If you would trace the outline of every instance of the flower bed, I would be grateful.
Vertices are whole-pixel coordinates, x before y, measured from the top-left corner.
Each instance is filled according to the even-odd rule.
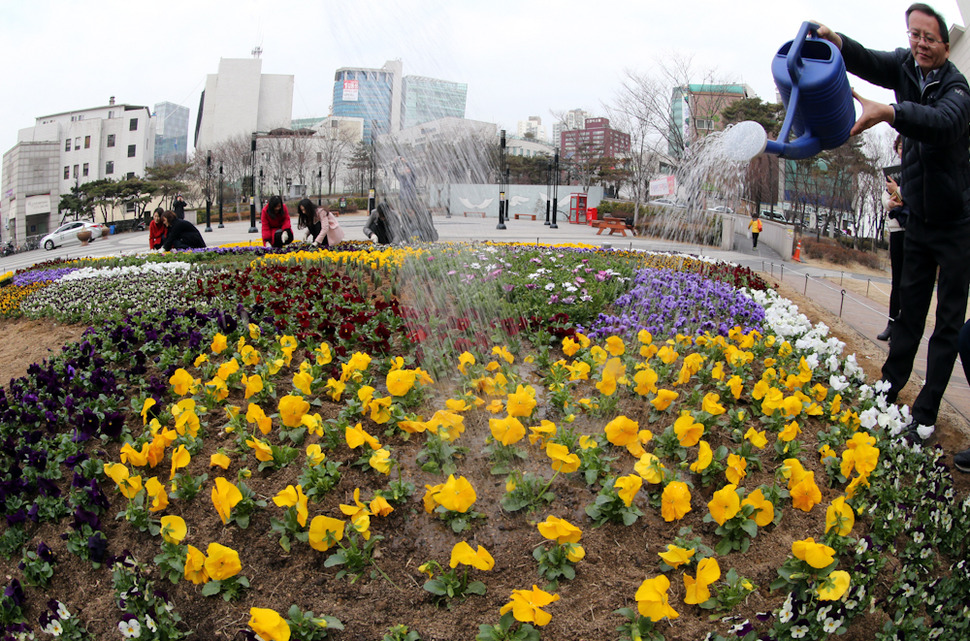
[[[383,638],[812,638],[848,632],[849,638],[964,638],[970,575],[965,559],[970,501],[956,496],[938,453],[893,441],[909,418],[871,386],[841,344],[752,277],[725,266],[682,257],[556,248],[486,246],[431,248],[370,256],[363,245],[348,252],[197,252],[190,267],[155,266],[150,276],[107,262],[87,283],[89,330],[84,340],[12,384],[0,395],[0,492],[4,498],[0,545],[9,579],[0,612],[7,633],[72,634],[67,638],[213,638],[244,633],[266,639]],[[9,285],[9,313],[53,314],[71,280]],[[716,307],[724,327],[675,320],[694,315],[689,299],[706,315]],[[148,296],[142,277],[159,289],[183,282],[178,299]],[[139,286],[109,294],[115,281]]]

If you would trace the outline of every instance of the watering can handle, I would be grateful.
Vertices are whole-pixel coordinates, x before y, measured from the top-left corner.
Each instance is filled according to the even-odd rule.
[[[801,51],[806,38],[810,32],[816,36],[819,25],[809,21],[803,22],[796,37],[792,43],[787,56],[787,63],[790,77],[792,81],[793,85],[798,85],[800,78],[801,66]]]

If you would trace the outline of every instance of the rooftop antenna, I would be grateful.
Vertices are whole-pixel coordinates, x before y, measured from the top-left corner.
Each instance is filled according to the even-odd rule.
[[[260,58],[262,51],[262,49],[258,44],[252,51],[251,53],[254,58]]]

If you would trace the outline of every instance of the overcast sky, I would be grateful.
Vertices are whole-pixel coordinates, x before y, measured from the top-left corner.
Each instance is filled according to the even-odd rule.
[[[802,20],[816,19],[874,49],[906,46],[904,13],[911,0],[736,0],[728,3],[711,0],[642,1],[626,0],[285,0],[168,0],[164,2],[37,0],[0,0],[0,51],[4,72],[0,114],[0,152],[14,146],[18,129],[32,126],[38,116],[108,104],[111,95],[120,103],[147,105],[168,101],[190,107],[190,146],[199,99],[207,74],[216,73],[220,58],[249,58],[254,47],[262,47],[263,73],[294,74],[293,117],[324,116],[330,111],[334,70],[344,66],[381,67],[386,60],[401,58],[405,75],[420,75],[468,83],[467,118],[497,123],[514,132],[517,121],[538,114],[551,135],[553,113],[581,107],[595,116],[605,115],[603,105],[612,103],[626,72],[648,73],[666,56],[690,57],[700,77],[712,69],[719,79],[748,83],[764,100],[775,98],[769,63],[780,45],[794,37]],[[950,23],[964,24],[955,0],[932,2]],[[865,96],[889,101],[891,95],[853,79],[854,86]]]

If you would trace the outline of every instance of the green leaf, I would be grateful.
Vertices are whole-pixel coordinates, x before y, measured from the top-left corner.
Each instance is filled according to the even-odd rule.
[[[470,583],[469,583],[466,589],[466,592],[479,595],[484,595],[487,589],[484,583],[480,581],[475,581]]]
[[[751,537],[753,538],[757,536],[757,532],[758,528],[756,522],[751,519],[746,519],[741,525],[741,529]]]
[[[203,596],[212,596],[218,594],[220,591],[222,586],[221,581],[217,581],[213,580],[208,582],[203,585],[201,592]]]
[[[423,589],[437,596],[443,596],[447,593],[447,589],[444,583],[437,579],[432,579],[425,582],[423,586]]]

